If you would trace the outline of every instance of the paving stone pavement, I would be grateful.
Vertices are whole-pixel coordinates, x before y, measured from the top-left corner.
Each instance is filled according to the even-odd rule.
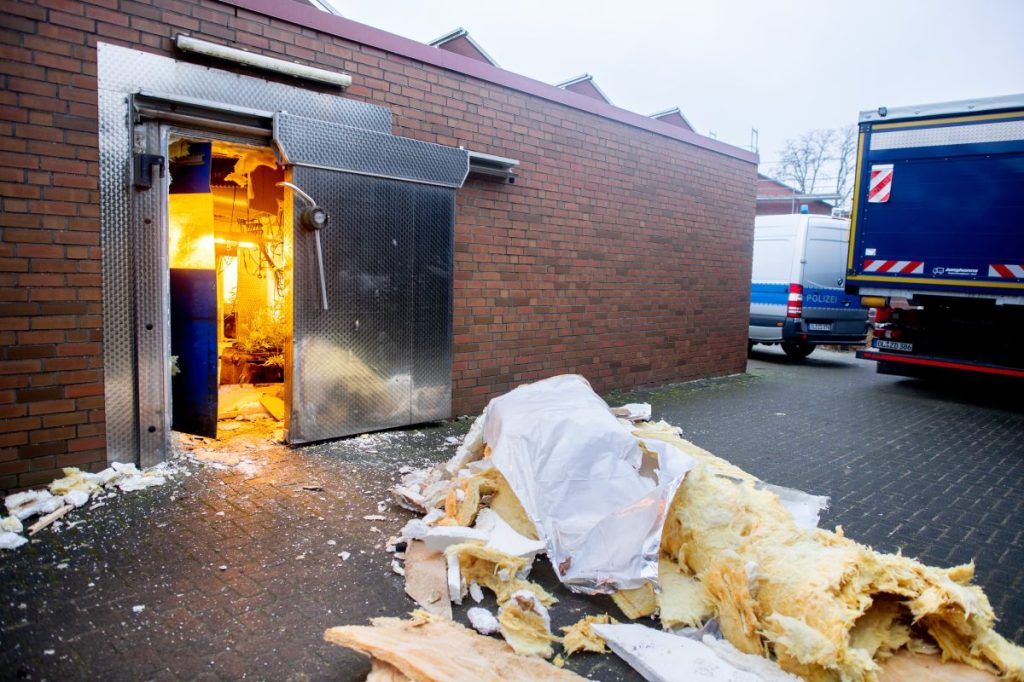
[[[183,472],[166,486],[119,496],[102,507],[74,513],[84,524],[56,533],[42,531],[35,542],[0,556],[0,679],[207,680],[362,680],[369,668],[364,657],[321,641],[325,627],[362,622],[377,615],[401,615],[412,608],[383,545],[412,515],[389,504],[387,492],[401,466],[419,466],[448,459],[470,422],[455,421],[290,450],[259,441],[239,462],[182,465]],[[1001,620],[997,629],[1017,643],[1024,642],[1024,414],[1021,401],[991,385],[939,387],[913,380],[874,375],[872,365],[847,354],[819,350],[800,364],[771,349],[753,351],[747,375],[610,396],[610,403],[649,400],[656,415],[682,427],[687,438],[770,482],[832,497],[823,525],[842,524],[849,536],[885,551],[899,550],[938,566],[976,560],[978,582],[985,588]],[[561,599],[552,614],[556,625],[570,624],[585,612],[616,611],[608,598],[582,598],[559,587],[545,562],[537,562],[533,575]],[[637,679],[613,656],[583,656],[570,658],[569,668],[603,681]]]

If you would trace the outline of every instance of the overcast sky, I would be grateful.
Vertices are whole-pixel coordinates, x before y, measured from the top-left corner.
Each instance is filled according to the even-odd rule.
[[[552,84],[588,71],[615,105],[646,115],[678,105],[699,132],[742,147],[749,147],[751,127],[759,129],[762,169],[771,172],[785,141],[811,129],[855,124],[859,110],[1024,92],[1024,0],[883,0],[876,2],[835,2],[784,0],[738,0],[601,2],[597,0],[519,0],[510,3],[479,0],[331,0],[345,17],[425,43],[461,25],[503,68]]]

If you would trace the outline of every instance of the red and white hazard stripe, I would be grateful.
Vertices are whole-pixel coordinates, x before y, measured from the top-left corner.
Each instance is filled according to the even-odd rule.
[[[871,167],[868,200],[869,203],[883,203],[888,202],[890,197],[894,171],[894,164],[876,164]]]
[[[1019,278],[1024,278],[1024,265],[1018,264],[989,264],[988,277],[994,277],[1010,279]]]
[[[924,270],[924,261],[881,260],[865,259],[863,269],[866,272],[898,274],[923,274]]]

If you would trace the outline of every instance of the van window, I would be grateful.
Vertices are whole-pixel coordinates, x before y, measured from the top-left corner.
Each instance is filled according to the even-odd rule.
[[[752,281],[761,282],[788,282],[790,278],[793,254],[793,236],[776,238],[755,238],[753,252]]]
[[[808,286],[835,288],[841,286],[840,281],[845,278],[848,243],[848,228],[812,224],[809,228],[804,270],[804,284]]]

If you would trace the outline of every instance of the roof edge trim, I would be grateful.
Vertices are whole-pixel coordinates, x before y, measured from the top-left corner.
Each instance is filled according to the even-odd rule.
[[[650,132],[749,163],[758,164],[758,155],[747,150],[673,126],[586,96],[559,88],[467,57],[443,50],[344,18],[325,13],[313,7],[288,0],[220,0],[222,3],[322,32],[337,37],[515,90],[623,124]]]

